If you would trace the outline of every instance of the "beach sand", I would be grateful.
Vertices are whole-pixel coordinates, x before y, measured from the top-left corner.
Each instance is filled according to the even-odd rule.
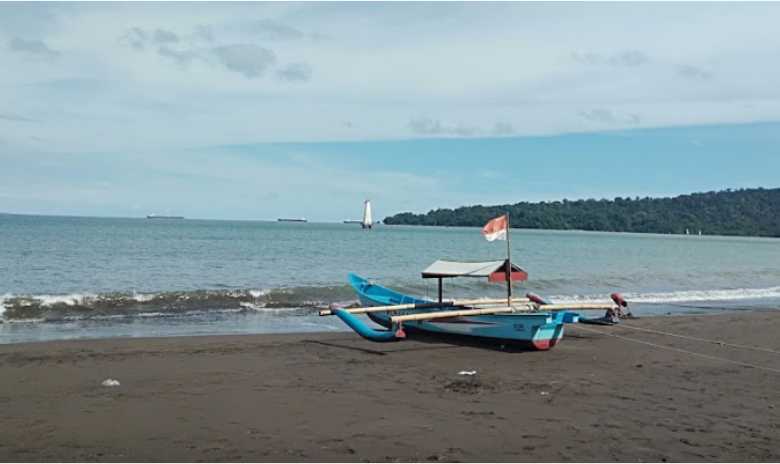
[[[780,452],[780,354],[670,337],[623,327],[569,326],[562,342],[549,352],[510,352],[490,346],[465,346],[430,340],[375,345],[349,333],[123,339],[0,345],[0,460],[10,461],[541,461],[779,461]],[[758,312],[689,317],[657,317],[628,321],[627,325],[780,350],[780,313]],[[635,339],[715,357],[711,358],[640,344]],[[107,378],[118,379],[121,387],[103,387],[100,383]],[[461,370],[477,370],[474,376],[458,375]],[[767,368],[750,367],[720,358]]]

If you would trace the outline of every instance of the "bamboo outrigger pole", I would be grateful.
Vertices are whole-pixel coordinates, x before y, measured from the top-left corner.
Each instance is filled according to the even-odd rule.
[[[503,306],[496,308],[488,308],[459,310],[428,312],[406,315],[393,316],[390,320],[394,323],[398,323],[410,321],[417,321],[464,316],[472,316],[519,312],[556,311],[575,309],[611,309],[616,306],[608,304],[560,304],[542,305],[528,304],[517,306]]]
[[[423,309],[443,307],[453,307],[475,305],[503,304],[507,301],[503,299],[473,299],[471,300],[455,300],[439,302],[425,303],[414,303],[384,306],[376,306],[345,309],[345,311],[354,314],[360,314],[372,312],[385,312],[412,309]],[[319,310],[319,316],[326,316],[334,314],[331,309]],[[516,298],[511,301],[517,303],[527,303],[531,301],[527,298]]]
[[[408,315],[396,316],[391,317],[391,321],[395,323],[443,318],[465,316],[487,315],[492,314],[514,312],[515,308],[503,306],[499,308],[473,309],[434,312],[413,314]]]
[[[606,303],[605,304],[599,303],[580,303],[578,304],[554,304],[540,305],[536,306],[538,311],[550,311],[573,310],[607,310],[616,308],[616,304]]]

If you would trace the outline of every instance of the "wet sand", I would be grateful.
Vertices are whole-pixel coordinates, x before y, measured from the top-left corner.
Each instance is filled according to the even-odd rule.
[[[429,340],[374,345],[348,333],[103,340],[0,345],[0,460],[12,461],[573,461],[779,461],[780,453],[780,352],[760,351],[672,337],[625,327],[568,326],[564,341],[549,352],[511,352],[495,346],[466,346]],[[633,326],[780,350],[780,313],[758,312],[696,317],[658,317],[627,322]],[[703,357],[641,343],[636,340],[699,353]],[[122,386],[110,388],[99,385],[106,378],[118,379]],[[460,370],[477,370],[476,376],[458,375]]]

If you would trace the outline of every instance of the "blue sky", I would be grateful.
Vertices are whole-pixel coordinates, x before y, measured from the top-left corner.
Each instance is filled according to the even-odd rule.
[[[780,20],[780,4],[467,3],[371,3],[23,4],[1,3],[0,16],[0,212],[137,216],[155,212],[214,218],[273,219],[279,216],[305,216],[315,221],[357,218],[363,198],[374,199],[376,216],[469,204],[619,196],[672,195],[694,191],[757,186],[776,187],[780,164],[780,51],[775,30]]]

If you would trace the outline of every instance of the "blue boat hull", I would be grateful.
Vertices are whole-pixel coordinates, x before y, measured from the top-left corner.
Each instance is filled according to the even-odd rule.
[[[523,345],[531,349],[544,350],[550,349],[561,340],[564,332],[564,324],[577,322],[578,314],[561,311],[556,312],[518,313],[457,317],[424,321],[410,321],[403,324],[404,330],[426,332],[430,333],[474,337]],[[349,274],[349,283],[355,290],[362,306],[379,306],[405,304],[429,304],[433,302],[405,295],[372,283],[354,274]],[[391,314],[386,312],[367,313],[373,321],[391,331],[377,333],[388,334],[397,329],[390,320]],[[435,308],[395,311],[393,315],[438,311],[451,308]],[[360,333],[367,338],[372,338]]]

